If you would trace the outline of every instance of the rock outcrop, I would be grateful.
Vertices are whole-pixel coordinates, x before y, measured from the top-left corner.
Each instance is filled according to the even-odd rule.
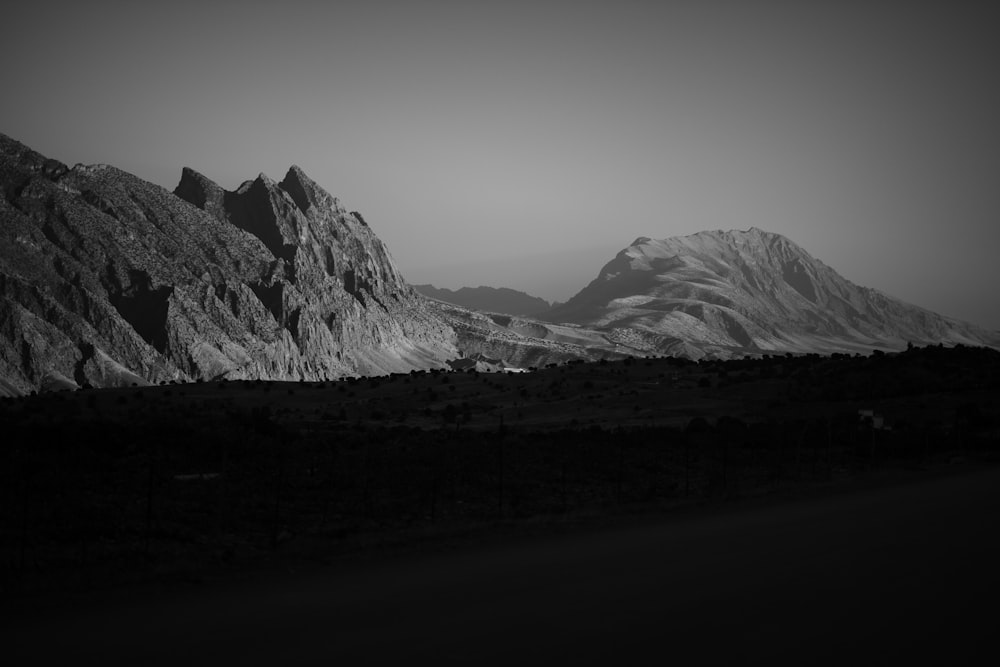
[[[647,352],[694,357],[726,357],[750,353],[864,351],[902,349],[910,342],[1000,346],[1000,334],[911,305],[872,289],[853,284],[783,236],[753,228],[746,231],[715,231],[659,240],[640,238],[601,269],[599,276],[573,298],[543,316],[547,321],[572,323],[605,332],[609,339]]]
[[[106,165],[65,167],[0,134],[0,372],[7,394],[50,386],[146,384],[169,380],[232,378],[311,379],[436,367],[457,356],[454,333],[403,280],[388,251],[359,214],[350,212],[294,165],[279,183],[262,174],[231,193],[193,170],[185,169],[174,193]]]

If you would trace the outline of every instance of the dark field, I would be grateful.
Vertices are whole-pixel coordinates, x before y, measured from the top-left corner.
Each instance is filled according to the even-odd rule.
[[[1000,451],[1000,353],[987,349],[929,347],[894,355],[806,357],[695,363],[671,359],[643,359],[558,366],[527,374],[423,373],[321,383],[219,382],[50,394],[0,401],[3,439],[0,479],[0,582],[6,612],[36,611],[106,599],[199,589],[286,572],[345,567],[550,535],[698,511],[793,499],[943,471],[991,466]],[[859,410],[874,410],[876,419],[859,417]]]
[[[1000,471],[993,469],[780,503],[753,503],[675,514],[670,518],[492,544],[477,544],[450,551],[210,587],[192,588],[152,599],[136,598],[89,607],[23,615],[5,626],[4,653],[16,664],[449,664],[786,664],[793,665],[896,664],[916,665],[995,664],[998,654],[992,608],[1000,580],[996,517],[1000,509]]]

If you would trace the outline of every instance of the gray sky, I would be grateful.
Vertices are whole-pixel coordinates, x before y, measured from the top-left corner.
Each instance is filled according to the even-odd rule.
[[[454,288],[484,284],[514,288],[563,301],[595,277],[602,265],[639,235],[660,238],[710,229],[762,228],[784,234],[849,279],[942,313],[1000,329],[1000,242],[1000,45],[991,16],[960,3],[596,2],[191,2],[176,0],[153,7],[138,2],[30,2],[6,11],[0,59],[4,64],[0,130],[64,163],[111,163],[172,190],[188,165],[230,189],[262,172],[279,179],[293,162],[373,225],[410,281]]]

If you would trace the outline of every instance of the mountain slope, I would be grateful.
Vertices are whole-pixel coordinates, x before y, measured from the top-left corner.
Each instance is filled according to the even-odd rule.
[[[414,289],[424,295],[437,300],[475,310],[517,316],[532,316],[548,311],[552,307],[546,300],[513,289],[482,286],[474,288],[463,287],[458,290],[439,288],[429,284],[413,285]]]
[[[542,367],[552,363],[562,363],[574,360],[616,359],[634,355],[643,356],[645,351],[613,341],[608,334],[584,327],[547,323],[532,319],[493,313],[484,313],[432,300],[429,304],[436,314],[456,332],[456,344],[464,357],[501,359],[504,366],[521,368]]]
[[[547,321],[575,323],[616,333],[624,341],[652,352],[721,357],[757,351],[831,352],[905,347],[907,342],[988,345],[1000,345],[1000,335],[903,302],[871,289],[854,285],[783,236],[753,228],[746,231],[714,231],[660,240],[640,238],[605,265],[596,279],[566,303],[543,316]]]
[[[104,386],[178,379],[245,378],[309,379],[437,366],[456,355],[454,332],[429,311],[425,303],[403,280],[384,246],[358,213],[350,213],[294,166],[279,184],[262,175],[230,193],[191,169],[185,169],[175,194],[106,165],[65,167],[0,134],[0,365],[0,376],[19,391],[87,383]]]

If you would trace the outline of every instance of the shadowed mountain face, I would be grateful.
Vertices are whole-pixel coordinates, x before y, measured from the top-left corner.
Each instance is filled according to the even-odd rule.
[[[543,313],[552,307],[546,300],[513,289],[482,286],[474,288],[462,287],[458,291],[427,285],[413,285],[414,289],[424,295],[440,301],[480,311],[518,316],[533,316]]]
[[[456,355],[454,331],[428,310],[423,299],[404,282],[386,249],[358,213],[351,213],[294,165],[279,184],[262,175],[230,193],[191,169],[185,169],[174,193],[105,165],[65,167],[0,134],[0,342],[0,374],[8,391],[88,384],[102,386],[204,378],[320,379],[348,374],[369,374],[441,366]]]
[[[611,337],[645,351],[690,356],[724,357],[749,352],[787,351],[800,352],[867,351],[874,347],[898,350],[912,343],[943,343],[999,346],[1000,335],[905,303],[874,290],[852,284],[785,237],[754,228],[747,231],[714,231],[660,240],[640,238],[604,266],[599,276],[573,298],[543,316],[547,321],[577,324],[616,334]]]

